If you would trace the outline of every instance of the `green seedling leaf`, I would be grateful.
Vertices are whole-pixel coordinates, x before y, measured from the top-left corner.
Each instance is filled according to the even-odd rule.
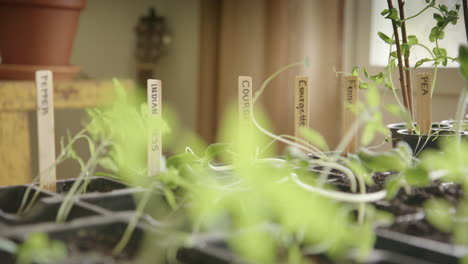
[[[453,219],[454,219],[452,212],[452,205],[448,201],[440,199],[430,199],[425,202],[423,206],[426,218],[433,226],[440,230],[445,232],[449,232],[453,229],[454,225]]]
[[[408,44],[403,43],[401,46],[402,55],[405,57],[408,57],[410,53],[410,49],[408,45]]]
[[[400,116],[402,112],[402,111],[401,107],[395,104],[387,104],[386,106],[385,104],[385,109],[390,113],[395,116]]]
[[[445,57],[447,56],[447,52],[446,49],[442,48],[437,48],[437,47],[433,49],[434,56],[435,54],[438,57]]]
[[[390,13],[390,10],[388,9],[384,9],[381,13],[382,16],[384,16]]]
[[[368,83],[363,82],[359,84],[359,88],[362,89],[368,89],[370,87],[369,83]]]
[[[432,61],[432,60],[428,58],[423,58],[425,59],[422,59],[416,62],[415,67],[414,65],[414,69],[418,68],[420,66],[424,63],[427,62]]]
[[[427,186],[432,182],[429,176],[429,174],[427,170],[422,166],[416,166],[416,167],[405,170],[403,174],[405,179],[410,186],[421,187]]]
[[[445,20],[440,14],[434,13],[433,18],[434,16],[434,19],[438,22],[442,22],[442,24]]]
[[[25,264],[36,263],[40,264],[51,263],[60,263],[66,259],[67,255],[67,250],[65,246],[61,241],[49,240],[46,234],[40,232],[36,232],[31,234],[28,238],[23,244],[19,246],[17,256],[17,264]]]
[[[408,38],[408,45],[412,46],[413,45],[418,44],[419,42],[416,36],[412,35],[409,35]]]
[[[366,78],[369,78],[369,75],[365,67],[363,67],[363,72]]]
[[[389,9],[389,12],[387,13],[385,18],[390,19],[396,22],[399,21],[399,17],[398,12],[395,8]]]
[[[386,82],[385,85],[386,88],[392,91],[393,91],[394,88],[393,87],[391,83],[390,82]]]
[[[386,199],[389,200],[394,198],[402,186],[403,184],[403,179],[401,175],[396,175],[398,176],[394,176],[388,179],[385,184],[385,189],[387,192],[387,194]]]
[[[435,42],[439,36],[440,32],[439,28],[437,27],[433,27],[430,33],[429,38],[430,42]]]
[[[358,66],[355,66],[352,70],[351,74],[353,75],[351,76],[358,76]]]
[[[378,172],[393,171],[402,171],[406,169],[407,165],[406,161],[402,159],[397,150],[392,150],[385,152],[376,152],[368,150],[363,150],[358,153],[359,157],[365,164],[370,170]]]
[[[382,32],[378,32],[378,36],[386,43],[391,45],[396,43],[395,42],[395,41],[388,36],[384,33]]]
[[[439,7],[442,11],[447,12],[448,12],[448,9],[446,5],[442,4],[440,5],[439,6]]]
[[[378,89],[375,87],[371,87],[373,88],[368,89],[366,94],[367,100],[368,105],[373,108],[376,107],[378,107],[380,104],[380,97]]]
[[[395,51],[394,51],[390,53],[390,56],[396,58],[398,57],[398,53]]]
[[[307,128],[301,127],[299,131],[300,134],[305,138],[312,144],[318,147],[323,150],[328,151],[329,149],[328,145],[324,137],[318,132],[314,130]]]
[[[361,142],[363,145],[367,145],[370,144],[375,137],[376,132],[376,128],[374,124],[372,123],[367,123],[364,128],[361,138]]]
[[[219,143],[214,143],[216,144],[212,144],[206,149],[204,157],[205,161],[205,162],[209,162],[222,153],[226,152],[229,147],[229,144]]]
[[[460,68],[460,72],[465,80],[468,80],[468,46],[460,45],[459,50],[459,57]]]

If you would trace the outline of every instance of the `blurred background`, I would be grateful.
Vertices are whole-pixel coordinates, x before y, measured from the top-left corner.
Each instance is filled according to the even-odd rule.
[[[113,77],[138,81],[146,74],[163,81],[163,104],[171,105],[176,111],[186,129],[195,131],[208,143],[215,142],[218,125],[227,106],[237,96],[237,76],[242,75],[253,76],[254,90],[259,88],[263,80],[282,66],[309,58],[310,68],[296,68],[289,70],[273,81],[260,101],[272,122],[275,134],[293,134],[293,81],[295,75],[308,75],[310,79],[311,127],[323,134],[332,148],[337,145],[341,137],[341,76],[335,72],[350,72],[354,66],[366,67],[372,75],[383,70],[382,60],[387,58],[388,47],[377,37],[377,30],[391,34],[389,21],[382,18],[379,13],[385,6],[385,0],[235,0],[88,0],[80,16],[71,57],[71,64],[82,67],[78,79],[109,79]],[[464,84],[456,68],[440,69],[433,105],[433,120],[437,121],[453,118],[459,93]],[[139,52],[146,49],[144,41],[152,41],[136,30],[144,17],[148,18],[151,8],[155,9],[154,15],[164,23],[163,30],[157,34],[157,50],[153,52],[154,58],[147,62]],[[85,116],[83,110],[61,110],[56,113],[56,139],[66,134],[66,129],[76,133],[82,126],[81,121]],[[461,13],[459,23],[450,30],[441,45],[454,46],[448,53],[457,56],[457,44],[466,39],[463,27],[463,17]],[[37,173],[37,149],[35,113],[30,113],[30,120],[33,173]],[[420,35],[419,40],[425,39],[433,24],[430,13],[428,22],[409,25],[409,34]],[[61,166],[58,170],[58,178],[75,177],[80,168],[72,163]],[[407,17],[426,4],[424,0],[408,1]],[[402,121],[385,114],[385,123]],[[388,92],[384,97],[386,102],[394,102]],[[416,72],[432,72],[431,68],[421,68]],[[361,91],[359,99],[364,99],[365,91]],[[451,7],[455,1],[444,1]],[[389,143],[382,148],[390,148]],[[85,150],[78,150],[86,155]]]

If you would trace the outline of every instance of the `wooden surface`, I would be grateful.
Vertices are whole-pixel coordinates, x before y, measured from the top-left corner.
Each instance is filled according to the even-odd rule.
[[[431,130],[432,122],[432,108],[431,85],[432,79],[431,74],[427,73],[418,73],[417,76],[416,99],[417,109],[416,117],[417,115],[416,121],[419,126],[420,132],[422,134],[429,134]]]
[[[100,105],[111,102],[114,97],[114,87],[111,80],[101,81],[89,81],[56,81],[54,88],[54,104],[56,109],[78,109]],[[37,107],[35,86],[34,82],[18,81],[0,81],[0,111],[34,111]],[[120,81],[124,87],[134,87],[133,81]]]
[[[154,176],[159,174],[161,169],[162,145],[162,140],[161,131],[159,131],[155,128],[150,125],[154,123],[150,123],[148,134],[148,148],[147,152],[148,162],[148,176]],[[147,82],[147,97],[148,113],[150,117],[150,122],[157,119],[161,118],[162,112],[161,97],[162,99],[162,91],[161,80],[149,79]]]
[[[343,88],[344,94],[343,98],[344,100],[343,105],[344,103],[343,122],[343,136],[350,132],[353,128],[353,127],[357,120],[357,114],[351,108],[356,106],[358,101],[358,80],[356,76],[344,76]],[[353,130],[354,135],[351,141],[345,150],[345,153],[356,153],[358,148],[357,135],[357,129]]]
[[[296,76],[294,85],[295,87],[295,99],[294,110],[295,116],[294,121],[295,133],[295,137],[298,138],[304,139],[300,134],[300,128],[309,128],[309,120],[310,116],[309,115],[310,111],[309,102],[309,78],[306,76]]]
[[[53,95],[53,77],[51,71],[36,71],[36,94],[38,95],[36,99],[38,107],[37,110],[37,122],[39,161],[40,183],[40,187],[55,192],[56,190],[55,144],[54,112]]]
[[[239,124],[242,126],[251,126],[252,96],[252,78],[249,76],[238,76],[238,100],[239,100],[238,104]]]
[[[31,181],[31,158],[28,113],[24,112],[11,111],[9,112],[0,112],[0,185],[5,185],[24,184]]]
[[[35,83],[32,81],[0,81],[0,185],[12,185],[29,183],[32,179],[32,172],[30,139],[38,135],[29,135],[29,128],[28,111],[36,111],[37,107]],[[79,109],[98,106],[111,102],[115,96],[114,90],[114,86],[111,80],[97,81],[57,81],[54,85],[54,101],[55,109]],[[128,89],[135,89],[135,84],[131,81],[121,81],[122,85]]]

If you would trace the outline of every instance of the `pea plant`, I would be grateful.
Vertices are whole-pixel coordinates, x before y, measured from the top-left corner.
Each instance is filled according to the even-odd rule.
[[[430,90],[431,96],[435,89],[438,70],[441,66],[447,66],[448,60],[457,61],[458,59],[449,55],[446,49],[441,46],[441,42],[445,36],[445,32],[448,26],[456,24],[459,18],[460,5],[456,4],[450,8],[444,4],[437,4],[435,0],[426,0],[426,6],[412,16],[405,17],[403,0],[398,0],[398,8],[394,7],[391,0],[388,0],[389,8],[382,11],[381,14],[392,23],[393,29],[393,35],[389,36],[382,32],[378,32],[378,36],[388,45],[388,62],[384,70],[373,75],[368,72],[365,67],[361,69],[365,78],[360,79],[361,83],[360,88],[365,89],[382,85],[393,94],[397,105],[388,105],[387,110],[396,115],[402,115],[409,128],[414,129],[418,134],[418,128],[414,126],[412,121],[413,113],[411,73],[411,68],[409,59],[411,51],[417,48],[427,51],[427,57],[421,59],[414,63],[413,70],[427,63],[431,63],[434,70],[432,84]],[[422,36],[411,35],[407,35],[406,22],[411,20],[415,20],[424,13],[432,11],[435,24],[426,38],[434,45],[428,46],[419,41]],[[403,102],[399,99],[396,86],[393,81],[393,77],[396,70],[398,70],[400,82],[400,89],[403,96]],[[352,75],[359,76],[358,67],[354,67]],[[399,31],[401,31],[401,38]]]

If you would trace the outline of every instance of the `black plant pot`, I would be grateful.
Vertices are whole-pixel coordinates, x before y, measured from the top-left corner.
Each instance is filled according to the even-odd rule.
[[[390,129],[391,133],[392,141],[392,147],[396,147],[397,144],[401,139],[400,135],[397,132],[402,129],[409,129],[406,124],[407,123],[393,123],[386,126]],[[433,123],[432,124],[432,129],[451,129],[453,125],[448,123],[439,123],[435,122]],[[418,124],[414,123],[412,124],[416,125]]]
[[[458,125],[456,120],[445,120],[440,123],[442,124],[447,124],[452,126],[452,129],[456,130],[457,126]],[[464,131],[468,131],[468,120],[461,120],[461,130]]]
[[[456,131],[449,129],[432,129],[429,135],[418,135],[414,133],[410,134],[408,129],[397,130],[397,140],[406,142],[412,149],[415,156],[419,156],[420,153],[424,150],[430,149],[434,149],[439,150],[440,148],[440,143],[444,141],[449,138],[456,136]],[[463,132],[462,137],[465,141],[466,136]]]

